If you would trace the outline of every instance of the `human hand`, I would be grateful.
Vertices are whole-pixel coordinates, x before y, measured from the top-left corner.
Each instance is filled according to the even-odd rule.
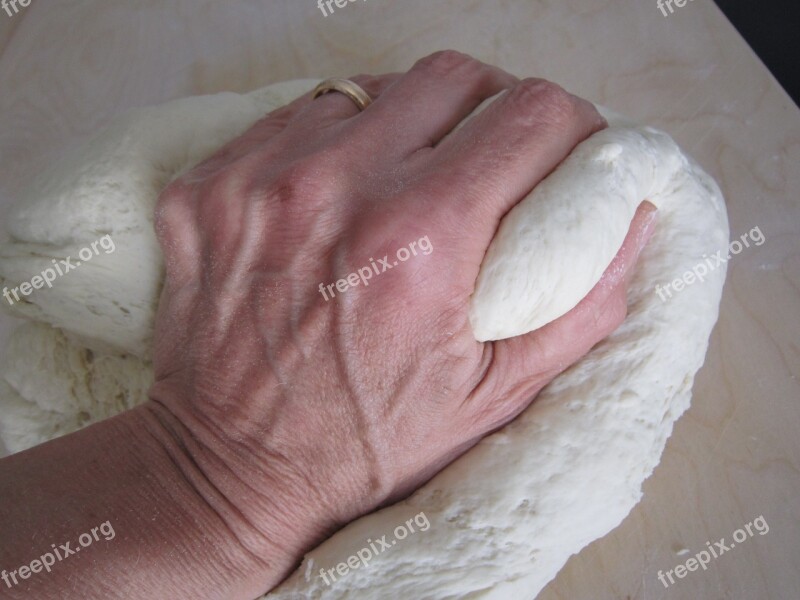
[[[515,418],[549,382],[623,322],[627,280],[650,231],[654,208],[640,206],[622,250],[595,289],[569,314],[533,333],[504,341],[477,343],[468,320],[469,299],[485,252],[502,217],[583,140],[606,125],[592,105],[543,80],[519,80],[498,69],[450,51],[424,58],[406,74],[354,78],[376,101],[362,113],[346,96],[331,93],[312,101],[308,95],[266,117],[238,139],[170,185],[159,201],[155,221],[168,270],[156,329],[155,382],[148,408],[172,435],[199,476],[198,491],[223,514],[238,542],[270,563],[272,571],[261,584],[274,585],[312,544],[350,520],[410,492],[488,433]],[[506,89],[510,90],[458,131],[446,135],[484,100]],[[346,287],[335,282],[361,272]]]

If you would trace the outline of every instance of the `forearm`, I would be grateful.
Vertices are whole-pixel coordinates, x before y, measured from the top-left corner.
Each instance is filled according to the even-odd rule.
[[[155,417],[152,408],[140,408],[86,429],[0,461],[0,570],[6,570],[0,583],[0,598],[63,598],[65,588],[73,598],[199,598],[250,599],[276,584],[294,558],[283,556],[231,507],[184,446],[186,441]]]

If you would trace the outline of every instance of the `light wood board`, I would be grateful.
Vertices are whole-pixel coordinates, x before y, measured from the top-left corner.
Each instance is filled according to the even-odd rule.
[[[645,485],[644,499],[618,529],[578,554],[540,596],[541,600],[667,599],[795,599],[800,597],[800,373],[800,169],[800,112],[710,0],[695,0],[666,18],[651,0],[369,0],[351,3],[325,19],[313,0],[36,0],[12,20],[0,11],[0,215],[27,180],[75,143],[125,109],[183,96],[227,90],[242,91],[291,78],[405,70],[420,56],[442,48],[455,48],[519,74],[552,78],[571,91],[667,131],[719,181],[727,198],[733,238],[759,226],[768,240],[763,246],[746,250],[731,262],[719,320],[705,366],[697,378],[692,408],[678,423],[659,467]],[[760,515],[769,523],[770,533],[753,537],[714,561],[706,571],[693,572],[666,590],[655,574],[671,568]],[[0,316],[0,333],[11,321]]]

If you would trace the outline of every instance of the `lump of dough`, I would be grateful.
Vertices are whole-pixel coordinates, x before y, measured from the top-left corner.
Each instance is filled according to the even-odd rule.
[[[483,262],[471,302],[470,321],[478,341],[505,339],[533,331],[565,314],[579,303],[595,285],[620,249],[637,207],[645,198],[658,207],[669,188],[671,175],[688,167],[687,160],[667,135],[654,129],[637,127],[606,111],[612,126],[598,133],[574,150],[560,166],[509,212],[492,241]]]
[[[30,322],[21,326],[13,332],[6,349],[6,359],[0,369],[0,437],[10,452],[20,451],[117,414],[145,401],[153,379],[151,366],[135,357],[96,353],[70,340],[63,332],[46,324]]]

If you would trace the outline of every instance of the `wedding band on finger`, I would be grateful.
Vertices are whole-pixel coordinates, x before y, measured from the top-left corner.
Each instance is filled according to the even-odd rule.
[[[317,85],[313,92],[312,98],[315,99],[329,92],[338,92],[344,94],[356,104],[360,111],[365,110],[373,101],[367,92],[357,84],[351,80],[340,78],[330,78],[323,81]]]

